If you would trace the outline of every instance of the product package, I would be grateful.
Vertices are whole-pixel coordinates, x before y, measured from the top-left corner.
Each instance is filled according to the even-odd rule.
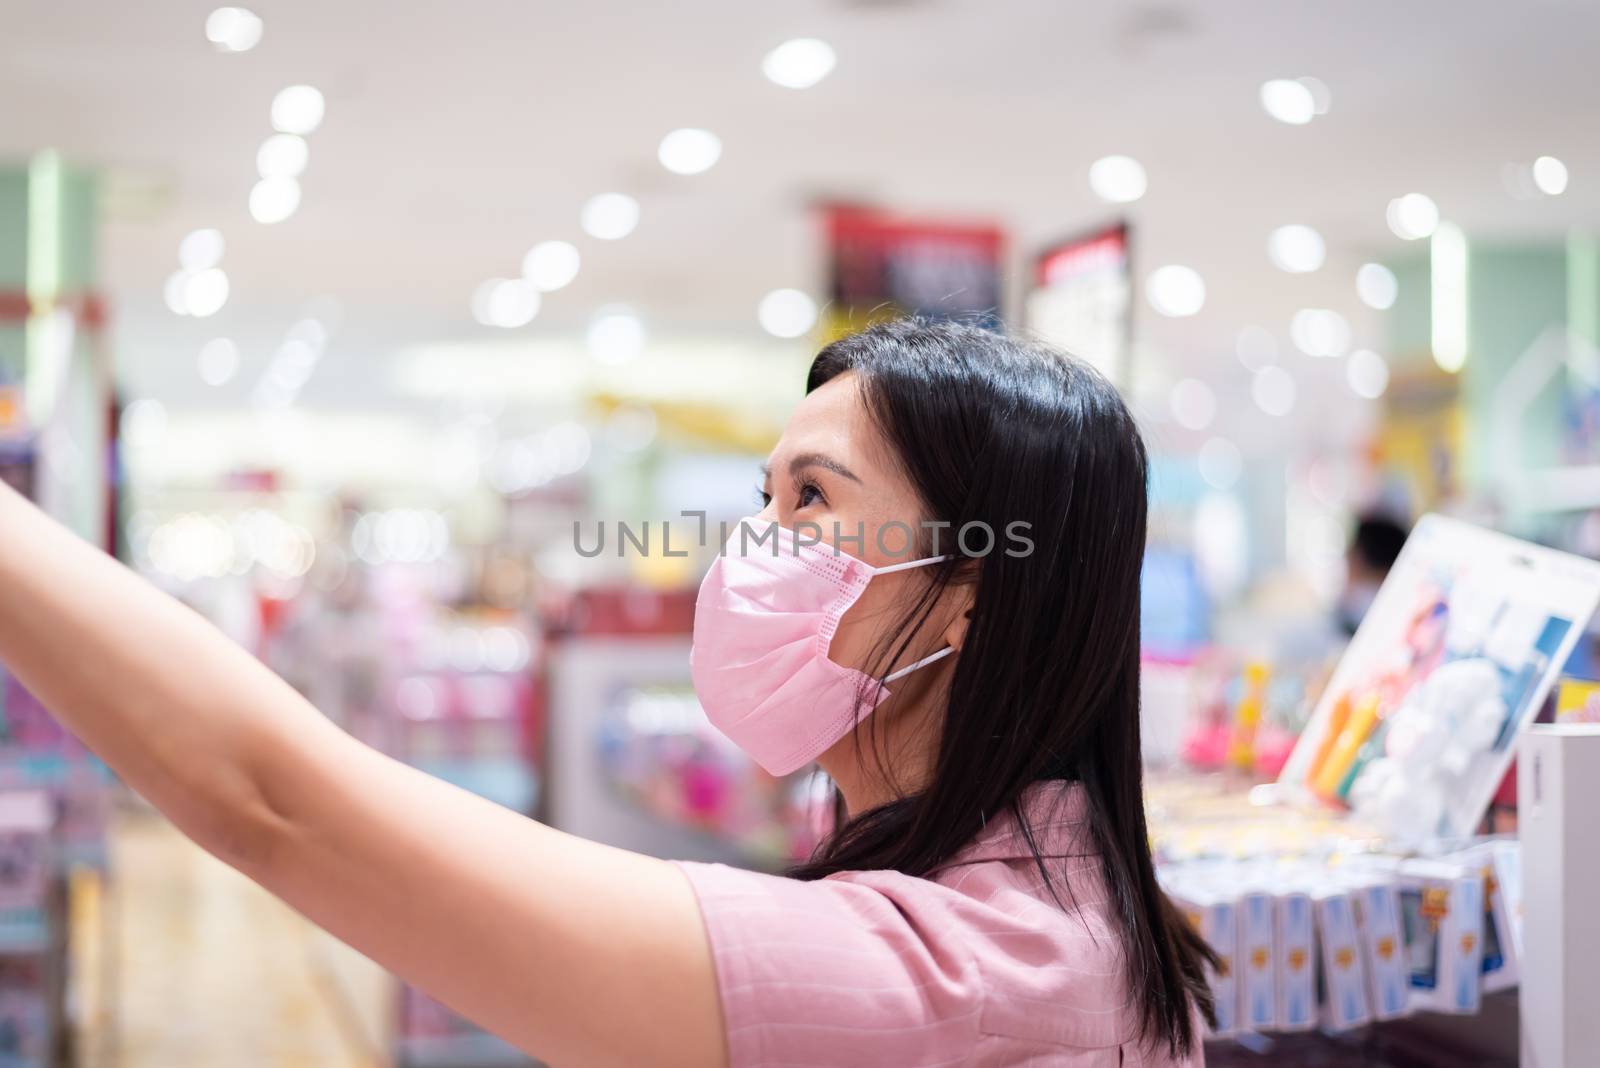
[[[1282,1031],[1304,1031],[1317,1027],[1318,1015],[1314,961],[1314,917],[1311,897],[1303,891],[1283,887],[1275,897],[1274,934],[1274,984],[1276,1000],[1277,1028]]]
[[[1194,885],[1173,886],[1169,891],[1176,905],[1183,910],[1190,923],[1221,959],[1221,968],[1206,967],[1208,982],[1213,996],[1216,1024],[1208,1033],[1213,1037],[1229,1037],[1238,1033],[1240,1001],[1234,963],[1239,936],[1239,909],[1236,901],[1213,889]]]
[[[1558,686],[1555,715],[1557,722],[1600,722],[1600,682],[1570,678],[1563,678]]]
[[[1324,888],[1313,893],[1317,931],[1318,985],[1321,992],[1320,1025],[1329,1031],[1343,1031],[1368,1023],[1372,1017],[1369,1005],[1368,983],[1356,918],[1356,901],[1350,890],[1342,888]]]
[[[1522,960],[1523,942],[1523,887],[1520,843],[1512,841],[1500,841],[1495,844],[1494,851],[1496,887],[1506,916],[1506,927],[1509,933],[1509,944],[1518,961]]]
[[[0,791],[0,913],[8,917],[17,910],[36,912],[43,909],[51,866],[50,833],[54,817],[48,796],[40,790]]]
[[[1393,882],[1358,878],[1351,885],[1352,903],[1368,996],[1368,1003],[1372,1018],[1380,1021],[1405,1016],[1410,1010],[1410,989],[1398,894]]]
[[[1480,1004],[1484,913],[1482,872],[1474,866],[1437,860],[1404,860],[1399,865],[1399,893],[1412,1005],[1416,1009],[1459,1014],[1477,1013]]]
[[[1600,564],[1432,514],[1417,524],[1329,683],[1277,782],[1289,798],[1347,809],[1380,832],[1391,846],[1412,847],[1436,838],[1461,839],[1473,834],[1513,757],[1515,736],[1533,719],[1600,600]]]
[[[1241,894],[1238,905],[1238,947],[1235,957],[1238,973],[1239,1023],[1240,1029],[1252,1031],[1270,1031],[1278,1028],[1276,981],[1276,908],[1273,894],[1263,889],[1254,889]]]
[[[1505,858],[1519,853],[1514,842],[1491,842],[1471,848],[1453,857],[1477,872],[1482,882],[1482,923],[1481,988],[1486,993],[1511,988],[1518,984],[1520,972],[1520,954],[1513,928],[1510,900],[1505,889],[1508,878],[1520,884],[1520,873],[1514,863],[1508,867]]]

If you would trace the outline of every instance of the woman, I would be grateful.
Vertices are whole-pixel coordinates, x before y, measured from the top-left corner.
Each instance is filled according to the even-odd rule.
[[[681,1065],[1189,1064],[1200,1061],[1199,1015],[1210,1010],[1201,962],[1214,959],[1156,888],[1142,811],[1138,717],[1139,576],[1145,533],[1145,454],[1133,422],[1113,389],[1091,371],[1046,349],[969,327],[906,322],[877,326],[824,348],[812,365],[807,393],[770,458],[752,531],[784,528],[764,545],[735,534],[700,591],[692,670],[711,719],[773,771],[816,760],[838,787],[838,828],[790,879],[638,856],[564,835],[426,776],[357,743],[204,622],[61,530],[7,490],[0,503],[0,658],[96,752],[195,840],[358,949],[529,1052],[558,1064]]]

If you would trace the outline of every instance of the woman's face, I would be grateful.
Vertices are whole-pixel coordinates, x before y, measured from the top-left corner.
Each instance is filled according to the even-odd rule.
[[[794,530],[810,523],[820,530],[820,543],[879,567],[918,559],[921,552],[911,537],[922,533],[925,507],[868,412],[857,375],[846,372],[804,397],[763,469],[761,518]],[[893,666],[875,662],[881,640],[912,610],[929,580],[930,569],[913,569],[875,577],[842,620],[830,647],[830,659],[844,666],[883,674],[959,642],[958,616],[970,605],[966,591],[958,587],[948,588],[928,620],[912,638],[906,654]],[[909,703],[923,704],[931,687],[954,660],[951,656],[892,685],[893,695],[873,714],[880,719],[900,718]],[[823,764],[837,780],[841,776],[825,757]],[[807,537],[819,537],[816,530],[806,529]]]

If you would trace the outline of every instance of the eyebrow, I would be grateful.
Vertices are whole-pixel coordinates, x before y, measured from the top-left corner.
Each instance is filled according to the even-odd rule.
[[[863,481],[846,466],[824,454],[812,452],[801,454],[790,460],[789,468],[792,475],[808,467],[820,467],[859,484]],[[771,475],[771,464],[764,463],[759,467],[764,479],[769,479]]]

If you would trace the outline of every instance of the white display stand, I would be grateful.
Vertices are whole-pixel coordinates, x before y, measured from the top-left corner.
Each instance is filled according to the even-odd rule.
[[[1518,764],[1519,832],[1522,844],[1522,972],[1520,998],[1521,1064],[1526,1068],[1586,1068],[1600,1062],[1600,1013],[1595,1009],[1596,980],[1600,978],[1600,909],[1596,909],[1596,888],[1600,886],[1600,724],[1532,725],[1522,739]]]

